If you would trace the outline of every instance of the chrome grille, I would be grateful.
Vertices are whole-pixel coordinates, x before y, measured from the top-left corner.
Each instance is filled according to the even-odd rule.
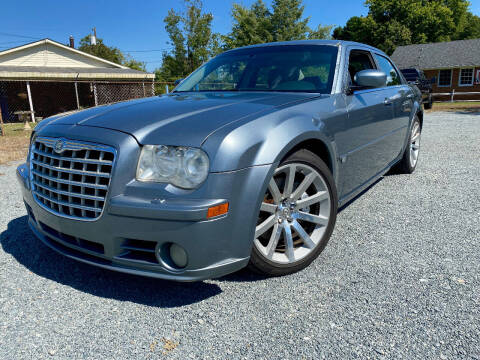
[[[103,210],[108,189],[115,157],[115,149],[107,146],[58,138],[36,137],[32,144],[30,154],[30,175],[33,196],[37,203],[48,211],[60,216],[82,220],[95,220],[100,216]]]

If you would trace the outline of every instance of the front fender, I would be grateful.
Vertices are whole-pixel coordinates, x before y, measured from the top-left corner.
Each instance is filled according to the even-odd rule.
[[[224,129],[212,138],[208,138],[203,147],[210,156],[212,172],[232,171],[248,167],[269,164],[279,163],[286,154],[296,146],[304,141],[313,140],[322,142],[330,155],[330,164],[336,165],[336,148],[333,142],[334,138],[329,125],[331,118],[327,119],[319,113],[313,116],[302,113],[283,112],[279,111],[245,123],[232,129]],[[335,175],[336,169],[332,169]]]

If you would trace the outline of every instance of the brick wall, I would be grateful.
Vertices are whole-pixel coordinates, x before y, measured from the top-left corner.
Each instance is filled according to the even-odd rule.
[[[480,92],[480,84],[475,84],[475,77],[478,69],[480,71],[480,65],[474,69],[474,86],[459,86],[459,77],[460,69],[453,69],[452,74],[452,79],[450,87],[438,87],[438,80],[439,70],[425,70],[424,72],[427,79],[436,78],[436,81],[433,85],[433,93],[450,93],[454,88],[456,94],[463,92]],[[454,100],[480,100],[480,95],[463,95],[455,95]],[[443,96],[434,98],[441,101],[450,100],[450,96],[446,97]]]

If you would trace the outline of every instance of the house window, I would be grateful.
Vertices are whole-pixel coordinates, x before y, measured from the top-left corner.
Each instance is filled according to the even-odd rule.
[[[441,70],[439,71],[438,82],[438,86],[441,87],[450,87],[451,85],[452,70],[451,69],[447,69],[445,70]]]
[[[459,81],[459,86],[473,86],[474,70],[473,68],[469,68],[467,69],[462,69],[460,70]]]

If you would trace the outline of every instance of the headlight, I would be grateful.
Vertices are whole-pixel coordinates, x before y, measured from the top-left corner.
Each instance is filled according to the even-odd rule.
[[[190,189],[198,187],[207,177],[209,169],[209,159],[205,152],[200,149],[187,147],[179,147],[159,145],[145,145],[142,149],[138,164],[136,176],[137,180],[146,182],[150,181],[155,182],[169,183],[175,186],[182,188]]]

